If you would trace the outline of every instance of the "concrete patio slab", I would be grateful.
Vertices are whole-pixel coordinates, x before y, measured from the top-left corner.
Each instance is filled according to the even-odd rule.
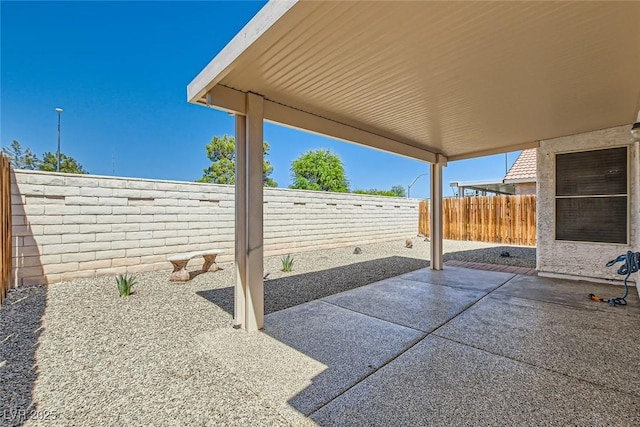
[[[240,386],[254,393],[253,399],[263,406],[276,409],[283,419],[287,419],[285,424],[301,426],[314,424],[287,402],[290,399],[312,384],[313,378],[325,371],[327,366],[263,333],[248,334],[241,330],[229,328],[221,328],[198,335],[196,339],[210,360],[230,374]],[[219,385],[230,393],[228,386],[224,384]]]
[[[640,361],[637,344],[640,340],[640,304],[632,294],[627,307],[613,307],[586,299],[585,290],[607,296],[620,294],[621,287],[458,268],[448,268],[442,272],[423,270],[378,282],[266,315],[265,331],[254,335],[232,330],[212,331],[197,338],[219,365],[236,375],[243,388],[253,390],[260,405],[276,409],[287,423],[298,426],[312,421],[322,425],[509,425],[640,425]]]
[[[638,425],[640,421],[640,409],[637,396],[605,388],[440,338],[429,336],[390,363],[313,414],[311,418],[322,426],[360,426],[419,425],[440,426],[463,425],[501,425],[505,426],[540,425]]]
[[[315,301],[270,314],[265,319],[265,333],[282,343],[325,365],[328,368],[316,376],[310,385],[289,400],[289,404],[302,413],[309,414],[340,394],[370,374],[424,337],[423,333],[398,325],[377,319],[320,301]]]
[[[441,328],[433,334],[470,346],[597,384],[636,395],[636,401],[640,403],[640,360],[638,351],[640,339],[639,318],[634,316],[616,315],[617,308],[611,308],[610,312],[525,299],[496,293],[488,296]]]
[[[457,288],[483,291],[489,292],[495,289],[515,276],[514,274],[501,272],[477,270],[455,267],[448,267],[443,270],[438,271],[428,268],[417,270],[413,272],[405,274],[399,277],[408,280],[417,281]]]
[[[400,278],[392,278],[356,289],[327,297],[322,300],[332,304],[374,317],[425,332],[431,332],[467,308],[486,294],[485,292],[431,284],[419,281],[413,281]]]
[[[449,260],[445,262],[445,266],[454,267],[461,267],[470,269],[496,271],[515,274],[537,275],[535,268],[512,266],[497,264],[455,260]]]
[[[630,287],[627,299],[628,305],[612,308],[609,304],[593,302],[587,295],[592,294],[602,297],[609,298],[622,296],[624,292],[624,287],[605,284],[568,280],[519,275],[500,288],[495,293],[548,302],[587,308],[591,310],[602,310],[614,314],[623,314],[640,317],[640,302],[635,287]]]

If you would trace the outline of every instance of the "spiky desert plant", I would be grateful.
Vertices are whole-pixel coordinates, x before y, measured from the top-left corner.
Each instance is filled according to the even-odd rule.
[[[130,277],[126,274],[122,275],[122,274],[118,276],[117,275],[116,280],[117,286],[120,296],[123,297],[129,296],[131,293],[131,289],[136,282],[136,277],[132,275]]]
[[[282,271],[285,272],[291,272],[293,267],[294,259],[291,255],[286,255],[281,258],[282,266]]]

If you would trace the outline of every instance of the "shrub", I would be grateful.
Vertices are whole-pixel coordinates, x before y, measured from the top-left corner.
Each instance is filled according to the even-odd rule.
[[[126,273],[125,275],[120,275],[116,277],[116,281],[118,290],[121,297],[125,296],[129,296],[131,293],[131,289],[136,282],[136,278],[132,275],[128,277]]]
[[[287,256],[283,256],[281,260],[282,264],[282,271],[285,272],[291,272],[292,270],[294,260],[292,256],[290,255],[285,255]]]

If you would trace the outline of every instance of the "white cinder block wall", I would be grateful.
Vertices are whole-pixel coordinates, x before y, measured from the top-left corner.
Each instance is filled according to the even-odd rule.
[[[13,249],[13,280],[16,285],[51,283],[73,278],[170,269],[167,256],[177,253],[212,248],[225,250],[220,262],[232,261],[234,252],[234,186],[66,174],[15,170],[12,177]],[[416,235],[418,224],[418,200],[282,189],[264,189],[264,215],[265,256],[404,238]],[[193,259],[192,264],[196,267],[201,260]]]
[[[606,263],[629,250],[640,251],[640,154],[637,142],[633,142],[630,135],[631,126],[627,125],[588,133],[541,141],[537,154],[538,213],[537,224],[538,241],[537,250],[537,268],[541,276],[577,276],[585,278],[611,280],[623,280],[622,276],[616,274],[619,264],[612,268],[607,268]],[[629,245],[557,241],[555,239],[555,155],[559,153],[617,147],[629,146]],[[637,280],[634,274],[630,280]]]

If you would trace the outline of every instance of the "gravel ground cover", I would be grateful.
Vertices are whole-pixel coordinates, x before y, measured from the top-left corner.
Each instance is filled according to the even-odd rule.
[[[0,311],[0,425],[113,426],[297,425],[309,421],[284,413],[259,396],[243,381],[212,361],[194,338],[199,334],[232,326],[234,264],[222,264],[219,272],[198,275],[191,281],[178,285],[168,282],[169,271],[140,274],[132,296],[123,299],[118,296],[113,277],[74,280],[42,287],[30,287],[11,291]],[[413,249],[405,248],[404,240],[363,246],[361,255],[353,254],[353,247],[296,254],[292,273],[281,273],[280,257],[265,258],[265,269],[269,274],[265,286],[265,301],[267,313],[428,266],[429,244],[420,238],[413,238]],[[445,259],[463,254],[483,258],[480,262],[511,262],[533,256],[528,262],[535,262],[535,251],[509,247],[518,257],[494,259],[496,246],[483,243],[445,241]]]
[[[482,263],[508,265],[518,267],[535,268],[536,264],[536,247],[509,246],[494,246],[490,247],[451,251],[443,255],[444,261],[453,260]],[[504,252],[508,252],[509,256],[505,257],[500,255]]]

